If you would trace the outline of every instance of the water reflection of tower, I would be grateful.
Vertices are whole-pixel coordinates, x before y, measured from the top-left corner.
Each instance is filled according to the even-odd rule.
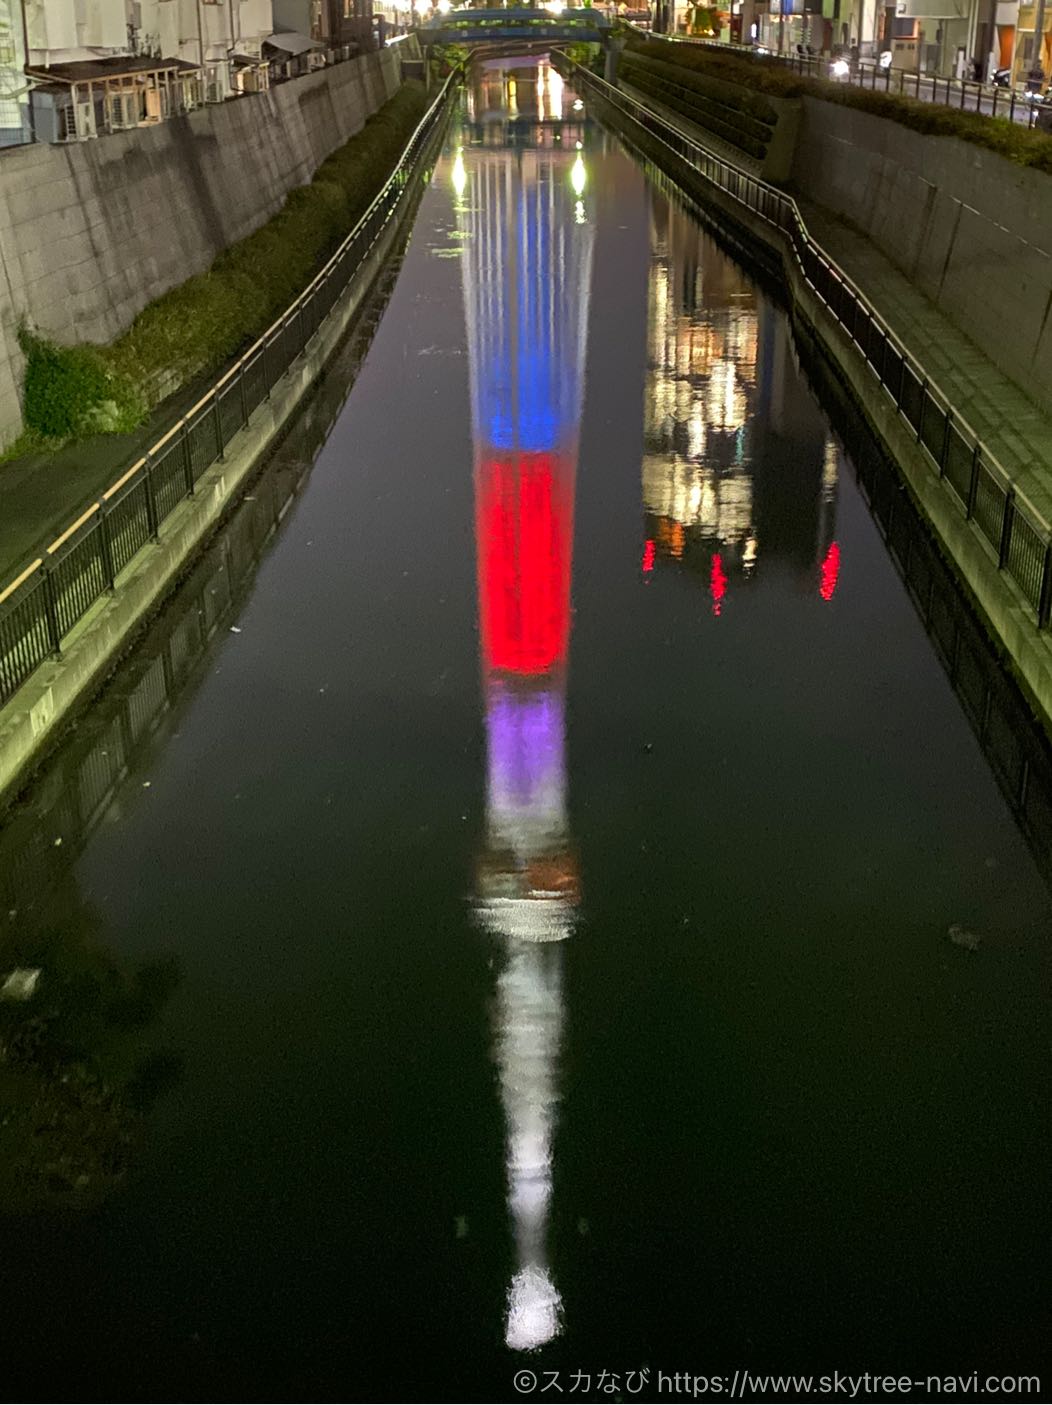
[[[564,704],[570,621],[574,496],[593,236],[584,207],[584,161],[580,150],[545,147],[498,151],[489,142],[459,155],[454,174],[465,241],[463,265],[472,397],[479,616],[488,743],[486,845],[478,867],[476,906],[481,923],[503,942],[496,1001],[496,1056],[507,1127],[508,1198],[517,1264],[508,1292],[505,1340],[512,1349],[529,1349],[551,1339],[560,1329],[561,1301],[548,1264],[547,1241],[563,1012],[561,943],[571,932],[578,899],[578,875],[567,823]]]
[[[652,209],[652,249],[648,296],[648,355],[643,492],[647,528],[642,567],[649,572],[660,560],[675,560],[705,576],[718,614],[729,582],[749,577],[762,562],[787,562],[809,586],[821,578],[815,566],[829,559],[837,463],[820,416],[793,363],[786,322],[685,211],[656,194]]]

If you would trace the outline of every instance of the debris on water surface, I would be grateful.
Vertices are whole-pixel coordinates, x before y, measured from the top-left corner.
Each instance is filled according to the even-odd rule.
[[[236,626],[230,626],[230,632],[237,634],[242,632],[240,628]]]
[[[981,939],[979,935],[957,924],[952,924],[948,929],[948,935],[951,942],[955,945],[970,951],[976,951],[980,944]]]
[[[41,973],[41,968],[15,968],[8,976],[0,989],[0,998],[7,1000],[25,1001],[31,998],[37,986]]]

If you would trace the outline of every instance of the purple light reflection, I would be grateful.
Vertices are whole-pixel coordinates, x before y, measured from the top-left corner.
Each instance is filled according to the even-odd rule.
[[[562,807],[565,779],[563,699],[554,680],[546,680],[547,687],[509,687],[497,682],[490,683],[487,699],[489,762],[489,800],[493,814],[525,810],[536,814]]]

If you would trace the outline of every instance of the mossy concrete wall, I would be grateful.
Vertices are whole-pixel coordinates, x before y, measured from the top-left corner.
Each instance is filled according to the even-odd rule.
[[[62,146],[40,144],[6,152],[0,165],[0,449],[22,429],[19,395],[22,361],[14,334],[21,319],[60,342],[112,342],[147,303],[207,267],[224,247],[248,235],[277,212],[290,189],[309,181],[321,161],[362,127],[369,116],[396,92],[401,80],[400,46],[338,64],[259,93],[203,108],[152,127]]]

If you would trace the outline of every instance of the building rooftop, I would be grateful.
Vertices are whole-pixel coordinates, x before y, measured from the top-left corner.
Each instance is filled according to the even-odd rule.
[[[117,79],[161,71],[200,72],[200,66],[177,58],[164,58],[149,56],[118,55],[110,57],[56,64],[46,67],[26,66],[26,73],[31,77],[50,84],[69,84]]]

